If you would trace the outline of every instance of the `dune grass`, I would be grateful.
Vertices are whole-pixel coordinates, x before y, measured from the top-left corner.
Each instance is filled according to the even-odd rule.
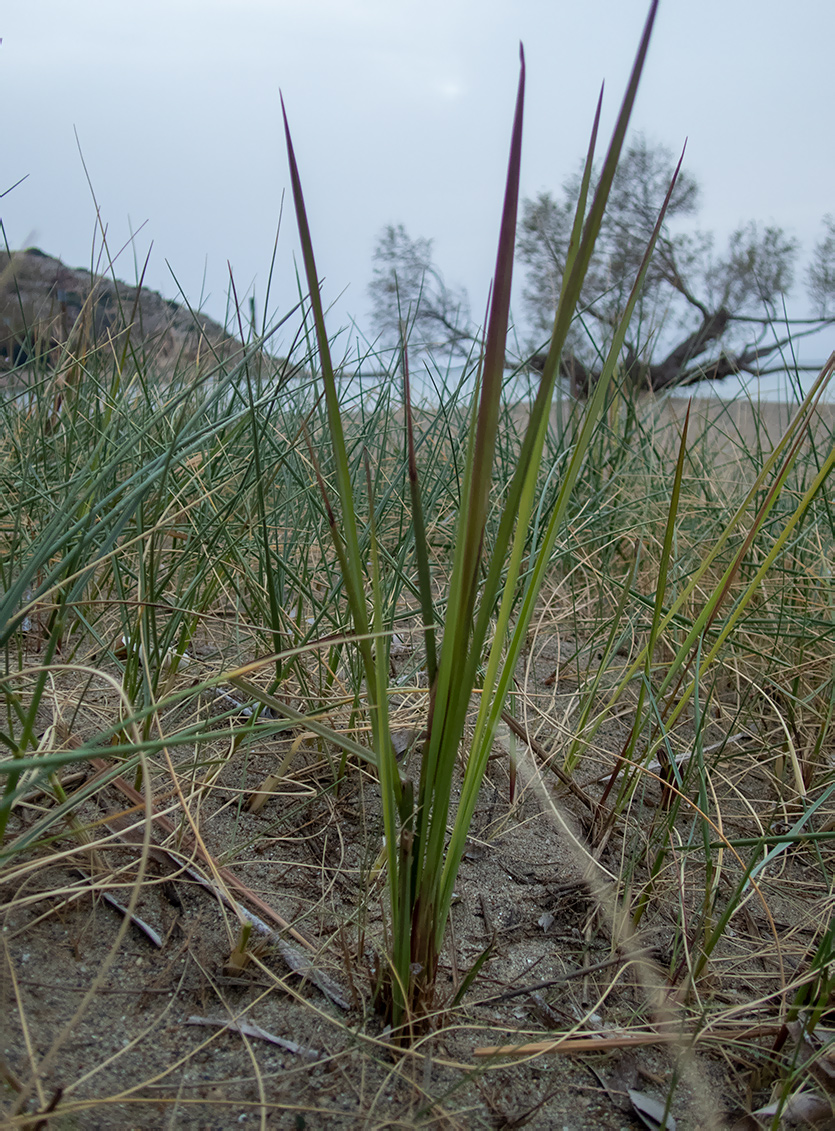
[[[247,857],[261,835],[250,814],[251,797],[312,813],[326,796],[336,830],[356,776],[377,776],[373,732],[342,571],[317,477],[332,480],[328,422],[309,358],[298,357],[288,381],[249,365],[163,386],[128,363],[119,374],[103,352],[86,358],[76,394],[53,424],[55,371],[32,374],[26,396],[4,400],[3,454],[4,794],[4,921],[11,925],[29,900],[45,914],[64,889],[49,868],[87,862],[86,889],[126,891],[123,903],[140,902],[148,871],[113,864],[114,829],[102,817],[127,810],[146,837],[176,847],[211,878]],[[648,922],[669,924],[659,968],[681,1027],[768,1019],[770,1034],[756,1056],[788,1094],[798,1081],[798,1043],[820,1040],[803,1072],[824,1056],[830,987],[833,696],[831,570],[833,522],[825,480],[831,461],[828,409],[795,411],[797,447],[768,435],[752,410],[748,436],[736,434],[734,405],[716,418],[692,413],[682,442],[684,414],[614,384],[592,432],[585,461],[559,526],[515,666],[506,712],[537,753],[535,773],[522,757],[516,798],[508,780],[500,801],[510,821],[543,786],[589,853],[617,877],[617,907],[606,930],[612,954],[629,953]],[[430,696],[419,570],[409,539],[414,519],[400,382],[393,379],[347,384],[342,406],[360,553],[377,559],[374,601],[386,616],[367,636],[386,658],[389,729],[408,747],[425,731]],[[453,386],[442,407],[416,405],[411,413],[436,617],[444,624],[471,409]],[[345,872],[361,903],[317,944],[322,962],[370,1006],[393,943],[379,904],[384,813],[365,787],[362,864]],[[583,407],[559,400],[547,421],[533,517],[526,527],[523,561],[531,562],[583,426]],[[501,398],[484,542],[493,547],[529,413],[526,407]],[[768,925],[760,946],[777,968],[766,993],[739,994],[737,940],[749,914]],[[477,990],[490,964],[489,946],[471,984],[460,970],[456,1007],[443,992],[429,1019],[440,1031]],[[231,956],[247,922],[247,903],[232,892],[237,907],[227,927]],[[141,791],[134,808],[107,790],[117,776]],[[169,812],[172,834],[140,818],[151,803]],[[44,1075],[67,1051],[60,1042],[40,1062]],[[263,748],[273,749],[269,775],[251,768]],[[317,919],[312,909],[293,924],[304,938]],[[415,772],[415,749],[396,761],[398,773]],[[198,853],[221,825],[229,841]],[[451,799],[466,779],[452,766]],[[509,1030],[483,1046],[508,1047]],[[502,749],[515,745],[500,718]]]
[[[4,1118],[21,1127],[41,1112],[82,1119],[117,1103],[185,1103],[175,1076],[157,1082],[139,1060],[127,1089],[69,1065],[74,1035],[99,1008],[137,922],[154,918],[150,894],[164,882],[209,884],[219,912],[213,959],[226,978],[256,974],[331,1041],[357,1086],[356,1117],[378,1116],[385,1088],[409,1092],[398,1118],[459,1118],[494,1073],[605,1031],[613,1043],[673,1041],[664,1105],[704,1103],[711,1056],[729,1066],[738,1111],[772,1100],[774,1126],[802,1091],[829,1104],[833,935],[833,510],[827,482],[834,458],[831,412],[818,400],[833,372],[832,360],[783,433],[769,428],[765,414],[656,401],[619,384],[617,338],[603,380],[587,406],[563,398],[555,373],[607,186],[578,213],[576,247],[539,396],[519,405],[503,365],[523,107],[520,81],[494,299],[483,358],[474,356],[461,381],[411,374],[433,397],[403,396],[408,355],[357,357],[349,374],[332,367],[298,172],[293,184],[311,292],[280,364],[252,337],[235,365],[216,357],[162,380],[141,345],[37,357],[16,375],[22,392],[1,399],[0,638],[3,647],[0,857],[5,984],[18,1009],[5,1076]],[[572,1018],[564,981],[505,975],[496,928],[465,958],[449,925],[478,899],[477,861],[514,838],[538,864],[526,827],[566,845],[565,870],[588,895],[591,906],[569,964],[589,989]],[[125,909],[118,931],[95,918],[101,957],[79,1000],[38,1037],[21,982],[22,950],[37,952],[42,982],[56,978],[42,930],[106,894]],[[257,1094],[236,1102],[261,1114],[295,1109],[272,1092],[301,1087],[291,1069],[268,1075],[244,1032]],[[476,1003],[546,992],[536,1027],[503,1013],[486,1022]],[[523,954],[554,959],[547,915],[530,923]],[[612,173],[640,71],[644,42],[608,159]],[[241,1017],[204,969],[228,1022]],[[301,987],[274,972],[279,960],[304,977]],[[202,1042],[183,1043],[184,1064],[198,1063]],[[604,960],[592,962],[593,940],[603,939]],[[297,877],[315,877],[310,896]]]

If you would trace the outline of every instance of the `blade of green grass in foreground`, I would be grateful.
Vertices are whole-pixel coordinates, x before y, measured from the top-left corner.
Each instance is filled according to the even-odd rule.
[[[430,697],[430,714],[418,795],[418,820],[412,880],[412,965],[420,971],[418,977],[431,993],[437,961],[438,913],[439,879],[445,856],[446,828],[452,790],[452,776],[474,684],[474,670],[482,649],[482,639],[473,634],[473,618],[479,586],[479,574],[491,486],[510,299],[520,170],[525,71],[523,58],[518,89],[494,283],[477,410],[471,430],[449,594],[448,611],[436,682]],[[492,594],[482,593],[482,599],[492,603]]]
[[[617,329],[593,397],[587,407],[583,424],[523,595],[522,604],[506,652],[504,642],[510,628],[514,592],[522,563],[527,528],[533,509],[537,473],[548,417],[538,420],[533,414],[528,429],[536,436],[536,461],[532,460],[525,475],[514,511],[519,514],[503,594],[483,686],[475,732],[442,879],[441,904],[444,918],[449,913],[455,880],[477,797],[502,710],[525,642],[530,618],[550,564],[551,554],[596,425],[604,410],[607,394],[650,260],[678,174],[679,162],[621,321]],[[590,214],[602,218],[605,202],[616,164],[634,97],[651,26],[651,13],[630,86],[627,92]],[[575,264],[588,265],[591,250],[585,251],[586,240],[593,242],[599,228],[586,227]],[[550,352],[561,352],[566,338],[554,336]],[[575,284],[572,301],[577,304],[582,277]]]
[[[434,684],[437,671],[437,662],[434,605],[431,588],[431,573],[428,551],[428,546],[416,457],[408,362],[408,347],[404,340],[403,347],[404,397],[409,482],[415,551],[426,653],[427,674],[430,685]]]

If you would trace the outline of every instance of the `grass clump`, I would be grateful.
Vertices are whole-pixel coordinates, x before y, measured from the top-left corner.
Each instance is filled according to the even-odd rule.
[[[380,988],[396,1031],[432,1009],[437,965],[458,870],[489,755],[515,667],[567,505],[605,401],[663,214],[650,245],[557,495],[541,518],[545,526],[539,545],[528,545],[528,521],[533,513],[547,422],[561,357],[606,206],[649,43],[655,12],[653,5],[594,197],[588,200],[598,125],[595,121],[550,348],[522,440],[516,470],[508,483],[491,548],[485,541],[502,390],[516,232],[524,99],[524,58],[520,77],[491,303],[470,418],[458,516],[440,651],[436,652],[436,618],[408,395],[405,405],[414,547],[426,648],[430,703],[417,783],[401,776],[388,728],[388,658],[384,642],[392,628],[382,594],[370,472],[368,476],[371,570],[371,613],[367,604],[364,554],[360,552],[354,491],[301,184],[285,115],[292,186],[316,333],[336,476],[339,522],[322,475],[317,473],[361,655],[383,805],[392,938],[390,966]],[[447,836],[453,774],[485,647],[490,651],[481,681],[481,701],[449,842]]]

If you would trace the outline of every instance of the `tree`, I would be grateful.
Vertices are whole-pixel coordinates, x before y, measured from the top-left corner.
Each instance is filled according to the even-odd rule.
[[[835,320],[835,217],[824,218],[824,236],[815,247],[805,280],[816,317],[786,321],[782,301],[792,286],[800,245],[780,227],[749,222],[739,225],[718,253],[714,235],[686,225],[698,211],[700,188],[693,175],[680,171],[623,350],[623,373],[637,387],[659,390],[742,373],[762,375],[784,369],[779,353],[790,341],[815,332]],[[669,150],[638,135],[622,156],[581,297],[579,311],[562,364],[563,373],[577,393],[586,394],[596,383],[609,342],[626,304],[669,186],[674,160]],[[384,337],[397,342],[403,322],[421,346],[445,346],[465,354],[478,336],[469,319],[466,294],[448,289],[432,260],[432,241],[410,238],[402,225],[383,230],[375,252],[371,293],[375,326]],[[517,259],[527,271],[522,297],[537,342],[550,333],[561,284],[581,179],[574,175],[557,196],[547,191],[523,201],[517,239]],[[532,346],[531,367],[541,367],[544,357]]]
[[[474,338],[466,292],[448,287],[432,259],[432,240],[422,238],[410,239],[404,225],[385,227],[379,237],[374,251],[372,277],[368,292],[372,301],[372,319],[376,330],[386,342],[395,346],[405,337],[417,348],[448,349],[465,355],[469,352]]]
[[[835,291],[835,222],[828,218],[828,237],[817,247],[807,280],[820,317],[794,323],[791,334],[780,337],[774,331],[783,298],[792,285],[798,244],[780,228],[748,222],[733,231],[722,254],[715,253],[713,235],[700,231],[678,231],[680,221],[698,210],[699,186],[690,173],[680,172],[640,297],[632,333],[624,346],[623,367],[630,380],[639,386],[658,390],[745,372],[760,375],[783,368],[766,368],[769,358],[798,336],[817,331],[826,321]],[[579,392],[587,392],[599,374],[601,356],[623,310],[665,196],[674,162],[670,151],[639,136],[625,152],[617,171],[608,208],[582,294],[582,316],[574,330],[562,370]],[[528,271],[523,298],[535,328],[544,332],[551,326],[567,254],[580,177],[572,177],[557,198],[546,191],[524,202],[517,243],[517,255]]]
[[[835,217],[828,215],[823,220],[825,234],[816,247],[807,274],[807,284],[810,295],[820,318],[829,319],[835,307]]]

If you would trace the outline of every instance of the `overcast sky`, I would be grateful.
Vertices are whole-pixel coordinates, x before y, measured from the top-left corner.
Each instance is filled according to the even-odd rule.
[[[411,235],[434,237],[436,259],[448,282],[468,287],[474,312],[483,309],[493,263],[518,68],[518,41],[524,41],[528,67],[522,195],[559,187],[584,152],[600,82],[606,80],[604,128],[612,126],[648,7],[646,0],[205,0],[5,0],[0,9],[3,190],[27,176],[0,204],[10,246],[36,245],[73,266],[90,264],[96,214],[79,147],[115,252],[135,229],[137,259],[154,244],[146,281],[170,297],[178,293],[166,260],[190,301],[199,303],[205,271],[205,311],[222,319],[230,261],[240,294],[252,287],[261,306],[288,172],[280,122],[279,89],[284,95],[307,199],[318,263],[330,301],[345,291],[332,318],[333,330],[351,315],[366,324],[372,251],[382,225],[403,222]],[[816,240],[822,214],[835,211],[831,57],[835,33],[835,3],[825,0],[662,0],[633,127],[675,149],[688,137],[687,164],[703,185],[701,224],[725,234],[741,221],[779,222],[808,247]],[[274,305],[285,310],[293,295],[294,224],[287,203],[280,231]],[[129,248],[117,262],[120,276],[134,277],[133,253]]]

